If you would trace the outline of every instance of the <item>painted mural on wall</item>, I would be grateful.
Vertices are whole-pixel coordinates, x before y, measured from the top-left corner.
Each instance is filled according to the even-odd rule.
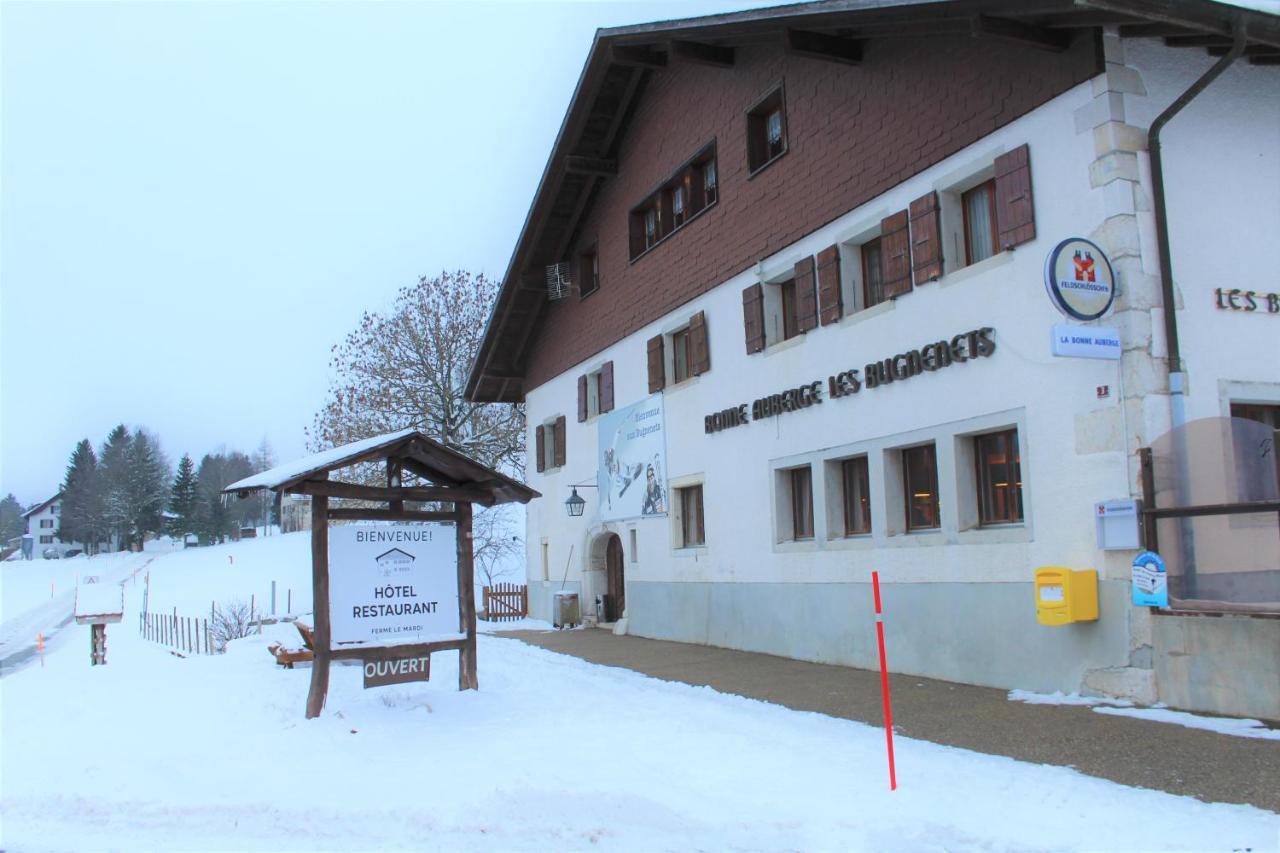
[[[656,394],[601,416],[598,423],[598,482],[600,493],[600,515],[602,522],[665,515],[667,511],[667,498],[663,396]]]

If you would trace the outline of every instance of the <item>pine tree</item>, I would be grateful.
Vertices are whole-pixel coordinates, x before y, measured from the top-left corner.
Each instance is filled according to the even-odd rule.
[[[251,503],[230,495],[224,496],[221,491],[228,485],[253,474],[251,461],[244,453],[234,451],[230,453],[207,454],[203,457],[198,470],[198,492],[200,497],[199,530],[203,538],[211,542],[221,542],[242,524],[253,508]]]
[[[23,534],[25,526],[22,517],[23,508],[11,492],[0,503],[0,545]]]
[[[105,538],[106,526],[103,511],[99,465],[91,443],[85,438],[75,448],[70,458],[61,490],[62,500],[59,528],[57,535],[61,542],[83,542],[88,552],[96,552],[98,544]]]
[[[168,508],[172,516],[169,523],[169,531],[171,535],[179,537],[197,530],[197,516],[199,505],[198,484],[193,463],[189,455],[184,453],[179,463],[177,472],[171,488]]]
[[[127,517],[126,526],[126,536],[130,545],[143,543],[148,535],[160,532],[163,527],[163,512],[168,496],[168,465],[159,447],[158,441],[140,427],[134,434],[126,455],[128,466],[125,492]]]
[[[120,424],[109,433],[99,455],[103,511],[109,537],[114,538],[118,549],[125,550],[129,544],[129,448],[132,442],[132,436],[126,425]]]

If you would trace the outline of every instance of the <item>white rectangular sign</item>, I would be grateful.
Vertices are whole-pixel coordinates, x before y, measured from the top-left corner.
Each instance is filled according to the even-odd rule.
[[[1122,349],[1117,329],[1102,327],[1088,327],[1065,324],[1057,324],[1052,327],[1051,350],[1054,356],[1114,360],[1120,360]]]
[[[663,395],[655,394],[638,402],[601,416],[598,427],[598,481],[600,500],[599,516],[603,522],[635,518],[661,516],[667,513]]]
[[[379,646],[460,638],[459,625],[456,536],[454,525],[418,523],[384,525],[366,524],[335,526],[329,530],[330,612],[332,647],[358,645]]]

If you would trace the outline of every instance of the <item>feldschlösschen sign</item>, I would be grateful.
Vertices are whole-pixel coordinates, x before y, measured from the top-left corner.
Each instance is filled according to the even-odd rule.
[[[331,635],[333,647],[358,644],[377,646],[414,642],[427,642],[459,635],[456,536],[452,525],[425,523],[406,523],[386,525],[366,524],[338,526],[329,530],[330,594]]]

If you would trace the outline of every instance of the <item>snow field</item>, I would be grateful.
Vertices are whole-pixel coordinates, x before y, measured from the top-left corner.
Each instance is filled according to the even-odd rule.
[[[126,621],[108,627],[108,666],[88,666],[88,627],[68,627],[69,641],[36,664],[0,681],[0,847],[6,850],[687,850],[1268,850],[1280,848],[1280,816],[1246,806],[1209,804],[1087,777],[1069,769],[1034,765],[898,737],[898,792],[888,792],[882,729],[594,665],[488,634],[479,638],[479,691],[457,692],[456,653],[433,656],[431,682],[364,691],[359,666],[333,666],[327,709],[317,721],[302,718],[310,669],[281,670],[264,649],[274,637],[296,646],[298,632],[286,623],[232,644],[227,655],[181,659],[137,636],[142,583],[126,587]],[[161,588],[196,601],[240,595],[245,577],[194,550],[164,556],[150,564],[153,603]],[[291,559],[309,572],[305,535],[237,543],[235,567]]]

